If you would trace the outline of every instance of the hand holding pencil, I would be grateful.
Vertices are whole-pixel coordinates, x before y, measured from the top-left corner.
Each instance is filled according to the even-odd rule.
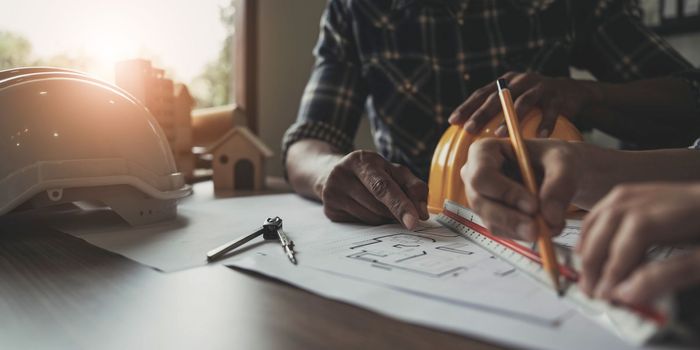
[[[533,195],[537,195],[539,191],[534,173],[527,150],[523,141],[517,117],[510,92],[504,79],[499,79],[497,82],[499,97],[503,108],[510,139],[517,158],[521,174],[526,187]],[[549,274],[551,278],[553,286],[560,296],[562,293],[559,278],[559,265],[557,261],[552,242],[552,237],[550,229],[542,217],[541,213],[537,213],[536,219],[538,235],[537,240],[539,250],[543,263],[543,267]]]

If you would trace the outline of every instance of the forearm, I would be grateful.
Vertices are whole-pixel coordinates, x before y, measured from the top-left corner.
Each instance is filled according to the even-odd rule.
[[[581,82],[591,93],[592,97],[578,117],[584,124],[588,124],[626,140],[651,147],[677,147],[689,144],[700,132],[700,117],[697,112],[695,99],[687,83],[679,79],[669,78],[660,78],[619,84],[592,82]]]
[[[598,100],[605,106],[616,111],[629,115],[636,115],[642,118],[664,122],[669,121],[687,121],[696,114],[694,98],[687,83],[679,79],[671,78],[657,78],[659,79],[640,80],[621,84],[599,83],[599,93]]]
[[[575,204],[585,209],[590,208],[618,184],[640,182],[667,182],[700,181],[700,151],[681,149],[674,149],[647,151],[623,151],[600,148],[589,144],[577,143],[576,147],[585,170],[581,175],[579,187],[574,199]]]
[[[325,180],[335,164],[344,156],[333,148],[329,143],[314,139],[305,139],[296,142],[290,146],[287,154],[286,167],[289,182],[294,190],[301,195],[310,198],[317,200],[321,200],[321,194]]]

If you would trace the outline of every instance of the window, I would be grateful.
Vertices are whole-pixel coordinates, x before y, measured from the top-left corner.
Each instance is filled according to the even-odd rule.
[[[178,0],[128,0],[108,2],[89,0],[36,0],[32,1],[12,1],[11,11],[0,11],[0,69],[22,66],[46,65],[77,69],[108,81],[114,81],[114,67],[117,62],[125,59],[140,58],[151,60],[154,66],[165,69],[166,75],[173,80],[187,84],[200,107],[225,104],[232,101],[232,37],[235,32],[233,22],[237,15],[238,0],[200,0],[196,1]]]

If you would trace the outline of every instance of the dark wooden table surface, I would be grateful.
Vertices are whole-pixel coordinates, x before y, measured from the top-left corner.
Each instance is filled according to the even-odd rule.
[[[304,349],[493,349],[497,347],[476,340],[400,322],[347,304],[326,299],[256,274],[219,266],[206,267],[165,274],[89,244],[82,240],[50,229],[0,220],[0,349]]]

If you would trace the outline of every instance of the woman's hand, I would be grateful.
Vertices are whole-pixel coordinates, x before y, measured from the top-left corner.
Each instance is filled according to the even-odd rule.
[[[584,292],[595,297],[614,300],[630,304],[646,304],[663,295],[692,285],[700,283],[700,249],[691,250],[689,254],[671,258],[665,261],[645,262],[644,258],[647,251],[655,245],[671,245],[700,241],[700,183],[650,183],[622,185],[618,186],[592,209],[583,222],[582,236],[577,249],[582,261],[582,271],[580,285]]]

